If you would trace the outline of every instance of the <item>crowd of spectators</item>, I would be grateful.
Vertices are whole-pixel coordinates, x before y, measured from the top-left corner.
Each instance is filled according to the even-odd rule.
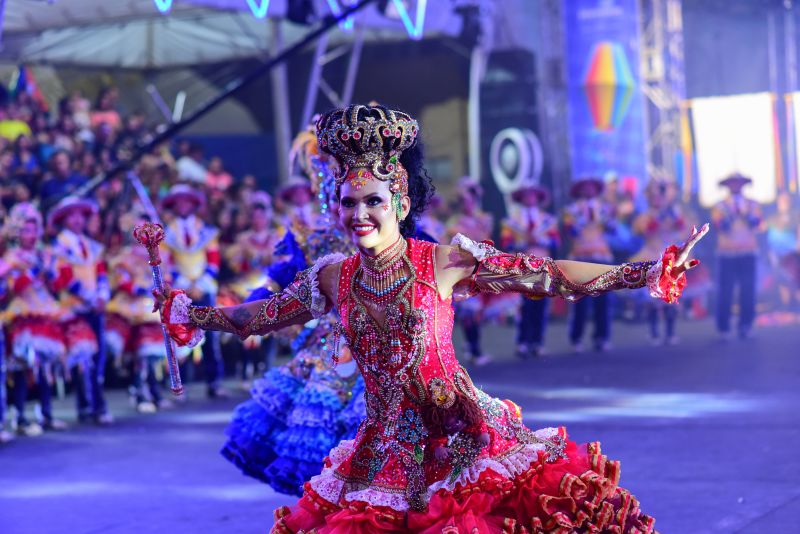
[[[129,160],[137,148],[148,145],[154,138],[158,125],[148,124],[146,115],[138,110],[124,115],[118,107],[119,95],[117,88],[109,87],[100,90],[94,103],[77,90],[61,100],[55,109],[49,109],[44,100],[25,92],[0,96],[0,221],[15,203],[35,201],[44,215],[63,198],[80,190],[93,178],[114,169],[119,163]],[[220,228],[221,244],[231,243],[237,234],[247,228],[249,218],[245,208],[258,186],[254,175],[233,176],[226,170],[222,158],[215,155],[209,158],[200,144],[181,139],[156,146],[141,158],[134,168],[155,207],[173,184],[187,183],[204,192],[208,200],[204,215],[208,223]],[[91,236],[112,250],[123,242],[118,217],[138,201],[123,172],[106,180],[88,194],[99,206],[98,214],[90,225]]]

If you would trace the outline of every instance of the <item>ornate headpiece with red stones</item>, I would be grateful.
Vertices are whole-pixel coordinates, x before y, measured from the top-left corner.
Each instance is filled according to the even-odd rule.
[[[393,193],[405,194],[408,190],[408,174],[399,161],[402,152],[413,145],[416,140],[419,129],[418,122],[405,113],[389,109],[379,105],[353,105],[348,107],[331,111],[322,116],[317,122],[316,131],[320,149],[330,154],[337,160],[339,167],[335,174],[337,186],[341,184],[352,170],[357,169],[366,171],[377,179],[390,182],[390,188]]]

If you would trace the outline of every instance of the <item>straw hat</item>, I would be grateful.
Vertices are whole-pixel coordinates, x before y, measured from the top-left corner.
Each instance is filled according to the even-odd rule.
[[[92,200],[74,196],[68,196],[58,203],[50,212],[47,220],[48,226],[52,227],[60,225],[65,217],[73,211],[78,210],[82,212],[87,218],[95,214],[98,210],[97,206]]]
[[[718,183],[724,187],[741,187],[748,184],[752,183],[752,179],[741,174],[737,172],[730,175]]]
[[[173,209],[175,203],[182,198],[187,199],[195,203],[197,208],[204,206],[206,201],[205,196],[201,192],[186,184],[178,184],[171,187],[168,193],[163,199],[161,203],[162,207],[167,210]]]
[[[550,198],[550,194],[548,190],[536,184],[524,184],[513,192],[511,195],[512,200],[518,203],[522,203],[527,195],[532,194],[536,196],[537,205],[543,205],[549,202]]]
[[[575,181],[570,188],[570,196],[577,199],[580,198],[593,198],[599,196],[603,192],[605,185],[601,179],[592,177],[588,177]]]

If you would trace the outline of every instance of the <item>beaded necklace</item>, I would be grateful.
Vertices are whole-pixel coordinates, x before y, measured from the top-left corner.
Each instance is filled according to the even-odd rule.
[[[407,242],[401,236],[395,243],[374,258],[361,254],[361,266],[356,276],[357,288],[361,296],[374,303],[381,305],[387,304],[408,279],[408,276],[402,273],[405,264],[404,259],[407,248]]]

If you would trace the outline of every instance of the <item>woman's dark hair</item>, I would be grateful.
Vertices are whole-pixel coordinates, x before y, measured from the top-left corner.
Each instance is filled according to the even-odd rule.
[[[400,162],[408,173],[408,192],[411,202],[410,214],[400,223],[400,232],[405,237],[413,237],[416,232],[416,224],[420,217],[427,207],[435,192],[435,187],[423,164],[424,160],[424,152],[422,142],[418,139],[414,144],[403,152],[400,158]]]
[[[454,415],[459,419],[465,423],[465,430],[469,430],[480,424],[483,418],[481,410],[475,402],[461,393],[457,391],[455,403],[450,408],[444,408],[431,403],[426,405],[422,411],[423,420],[426,428],[432,438],[442,437],[446,435],[444,428],[445,418],[449,415]]]

